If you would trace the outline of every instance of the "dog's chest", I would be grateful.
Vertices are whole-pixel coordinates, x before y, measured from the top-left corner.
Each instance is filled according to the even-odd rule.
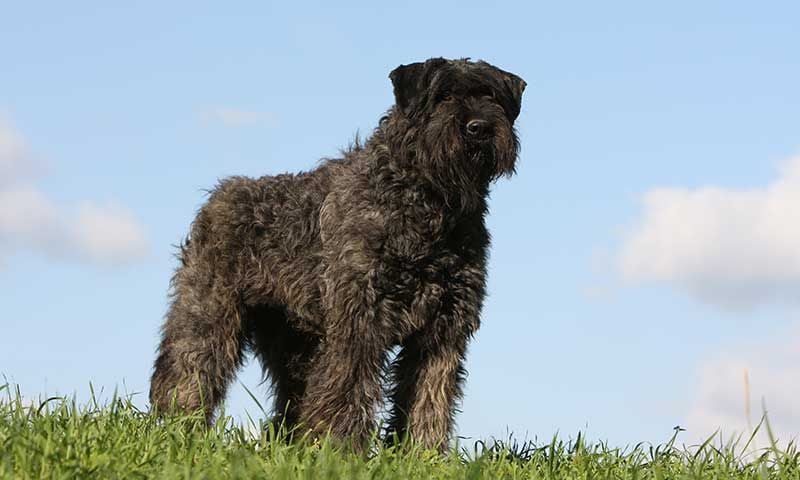
[[[384,311],[383,316],[390,320],[401,339],[424,327],[437,316],[442,304],[446,301],[449,273],[436,259],[419,257],[414,259],[396,257],[390,262],[384,262],[381,266],[375,286]]]
[[[392,257],[397,261],[415,265],[428,259],[431,255],[436,253],[442,242],[447,236],[447,222],[444,214],[439,211],[429,211],[410,205],[403,209],[392,212],[386,219],[385,228],[385,236],[383,244],[383,252],[384,256]]]
[[[386,314],[393,317],[401,335],[408,335],[420,329],[437,317],[448,297],[458,280],[458,272],[465,262],[462,243],[443,227],[444,221],[440,216],[423,222],[407,223],[404,230],[396,232],[385,239],[383,256],[376,286],[387,308]]]

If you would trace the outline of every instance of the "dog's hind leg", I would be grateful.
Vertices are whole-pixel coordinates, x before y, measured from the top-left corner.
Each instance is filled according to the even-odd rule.
[[[260,361],[264,374],[271,382],[274,399],[274,422],[288,433],[298,424],[300,412],[300,403],[305,392],[308,363],[318,343],[315,337],[310,337],[308,333],[299,332],[290,326],[285,309],[281,307],[262,306],[257,308],[249,315],[249,337],[254,352]]]
[[[207,423],[212,422],[215,409],[224,398],[228,387],[242,363],[245,340],[243,328],[243,311],[237,301],[224,293],[232,290],[228,288],[217,288],[207,275],[202,274],[189,266],[185,265],[177,271],[173,280],[173,299],[162,332],[162,338],[151,381],[150,399],[152,407],[161,413],[190,413],[202,410]]]

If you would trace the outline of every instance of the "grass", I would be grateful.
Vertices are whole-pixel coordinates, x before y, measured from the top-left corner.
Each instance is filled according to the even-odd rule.
[[[543,444],[506,442],[477,443],[467,448],[453,449],[446,455],[421,450],[412,445],[390,448],[375,446],[369,454],[356,454],[339,447],[329,440],[314,442],[304,439],[291,443],[280,440],[280,435],[263,422],[250,421],[249,429],[235,424],[225,416],[211,429],[198,427],[197,417],[183,417],[160,421],[137,409],[129,399],[116,397],[100,405],[96,400],[80,406],[74,399],[54,398],[32,404],[25,404],[15,386],[0,384],[0,479],[49,478],[170,478],[371,479],[700,479],[800,479],[800,455],[791,443],[783,451],[774,446],[754,452],[748,438],[716,446],[714,435],[701,445],[691,448],[676,446],[675,438],[660,446],[642,444],[623,449],[612,448],[603,443],[587,443],[581,436],[569,441],[556,438]]]

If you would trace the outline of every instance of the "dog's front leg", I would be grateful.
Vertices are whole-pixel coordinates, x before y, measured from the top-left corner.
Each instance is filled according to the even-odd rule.
[[[452,277],[450,284],[436,313],[421,330],[404,341],[401,350],[391,368],[393,386],[391,398],[393,406],[389,424],[389,442],[409,436],[414,441],[428,448],[446,450],[453,427],[456,406],[462,395],[462,387],[466,374],[464,363],[468,341],[479,326],[479,318],[484,292],[482,268],[477,268]]]
[[[326,306],[326,318],[325,334],[318,351],[310,366],[306,392],[301,410],[302,421],[317,434],[329,433],[336,437],[349,440],[359,450],[375,430],[375,412],[382,393],[381,381],[391,340],[377,315],[376,295],[368,274],[356,273],[345,268],[330,268],[326,274],[327,294],[323,301]]]

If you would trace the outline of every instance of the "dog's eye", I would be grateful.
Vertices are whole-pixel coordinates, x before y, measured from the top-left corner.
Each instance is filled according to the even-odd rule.
[[[440,102],[448,102],[452,100],[453,98],[451,93],[449,92],[444,92],[440,94],[439,99]]]

